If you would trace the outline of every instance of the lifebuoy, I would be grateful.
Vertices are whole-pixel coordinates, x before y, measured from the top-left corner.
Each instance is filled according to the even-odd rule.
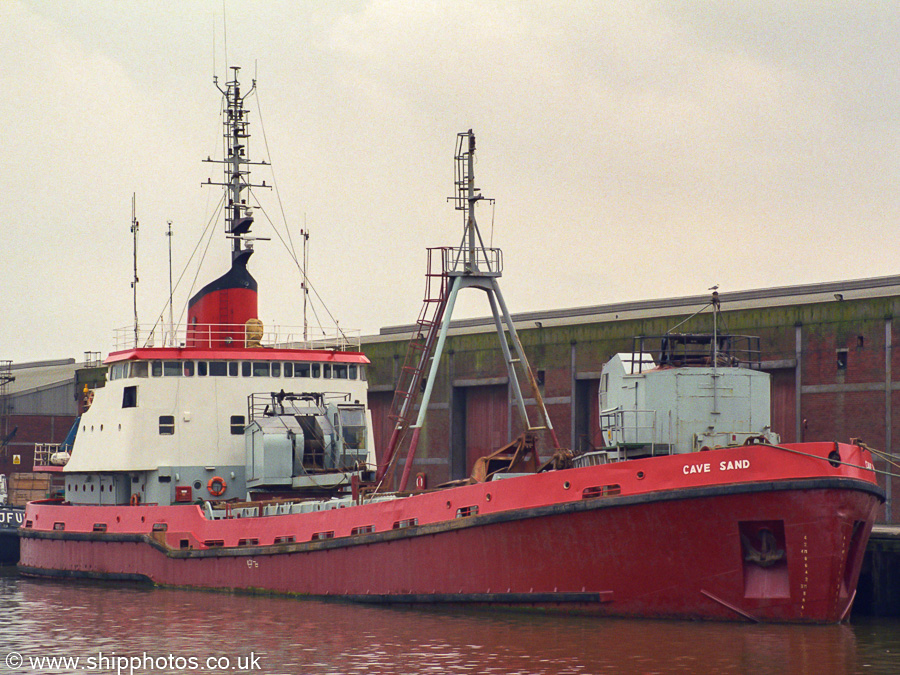
[[[136,493],[135,493],[131,495],[130,502],[131,506],[135,506],[139,505],[140,501],[140,495]]]
[[[218,497],[224,494],[227,488],[227,484],[224,478],[217,476],[212,477],[207,484],[207,488],[211,496]]]

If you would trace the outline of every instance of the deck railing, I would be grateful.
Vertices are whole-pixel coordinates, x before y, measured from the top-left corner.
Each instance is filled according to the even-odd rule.
[[[113,351],[154,347],[199,347],[206,348],[249,347],[349,351],[359,351],[361,347],[361,332],[357,330],[346,330],[339,327],[320,328],[289,326],[268,326],[236,324],[178,324],[173,327],[158,324],[126,327],[114,329]]]
[[[628,410],[614,409],[600,412],[600,427],[603,440],[606,446],[610,448],[623,448],[640,445],[650,447],[652,456],[655,452],[655,445],[660,444],[668,444],[668,439],[658,438],[659,433],[657,427],[656,410]]]
[[[68,462],[69,457],[68,453],[61,453],[61,444],[57,443],[36,443],[34,449],[34,456],[33,467],[35,471],[41,470],[45,470],[49,467],[58,470]]]

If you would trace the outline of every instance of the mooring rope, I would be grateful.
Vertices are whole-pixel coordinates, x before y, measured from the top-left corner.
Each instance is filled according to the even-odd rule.
[[[881,474],[893,477],[900,477],[900,474],[885,470],[878,469],[874,467],[867,467],[858,465],[838,459],[830,459],[830,458],[803,452],[782,446],[766,443],[757,443],[756,445],[768,447],[779,450],[798,455],[826,461],[832,464],[844,465],[849,467]],[[870,451],[872,453],[872,449],[865,446],[856,446]]]

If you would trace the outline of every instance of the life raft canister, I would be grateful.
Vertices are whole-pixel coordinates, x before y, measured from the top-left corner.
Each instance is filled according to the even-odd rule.
[[[207,489],[212,496],[217,497],[222,496],[225,492],[227,488],[227,484],[224,478],[218,476],[214,476],[209,481],[207,485]]]

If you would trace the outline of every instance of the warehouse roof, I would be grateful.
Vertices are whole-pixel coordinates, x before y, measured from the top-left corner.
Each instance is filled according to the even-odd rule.
[[[12,396],[30,393],[74,382],[75,372],[79,367],[74,358],[66,359],[21,363],[11,365],[10,375],[16,379],[7,384],[7,393]]]
[[[900,295],[900,275],[891,276],[739,291],[723,292],[719,294],[723,309],[734,310],[839,301]],[[533,328],[538,321],[544,327],[655,317],[681,314],[709,303],[710,294],[671,298],[644,300],[551,310],[511,313],[517,328]],[[493,317],[487,317],[453,320],[449,329],[455,334],[494,331]],[[363,343],[386,342],[404,338],[415,329],[415,325],[384,326],[377,336],[363,337]]]

